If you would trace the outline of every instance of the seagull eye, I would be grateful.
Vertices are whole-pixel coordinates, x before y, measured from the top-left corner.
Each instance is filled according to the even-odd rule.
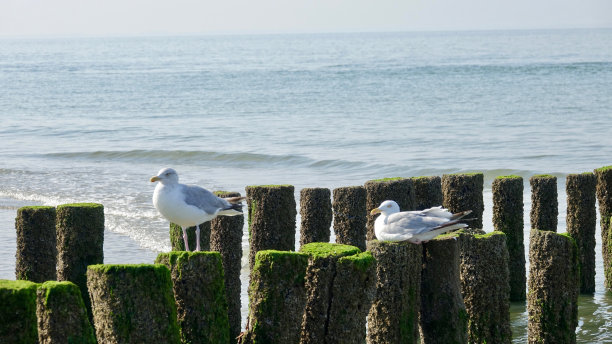
[[[391,205],[387,205],[387,208],[391,208]]]

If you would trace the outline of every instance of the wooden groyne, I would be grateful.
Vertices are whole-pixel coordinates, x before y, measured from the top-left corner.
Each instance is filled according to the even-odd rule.
[[[0,342],[64,342],[68,341],[117,343],[133,341],[175,343],[392,343],[509,343],[512,338],[509,320],[510,300],[523,302],[527,294],[529,342],[575,342],[577,296],[580,284],[586,294],[594,288],[591,262],[594,252],[595,194],[602,219],[602,233],[608,240],[612,218],[612,167],[566,177],[568,234],[553,233],[556,199],[556,177],[536,176],[530,179],[534,207],[533,224],[551,229],[547,232],[534,227],[529,242],[530,270],[526,279],[523,240],[523,178],[514,175],[495,178],[492,185],[494,233],[482,233],[483,181],[482,173],[372,180],[363,185],[333,189],[309,188],[300,191],[299,210],[302,218],[300,251],[295,252],[297,204],[293,185],[247,186],[248,212],[244,216],[221,217],[201,226],[210,230],[201,245],[211,252],[183,252],[178,239],[171,252],[159,254],[155,264],[104,265],[102,254],[104,220],[102,204],[81,204],[19,209],[16,224],[18,246],[16,275],[29,281],[0,281]],[[406,209],[424,208],[441,204],[454,211],[473,209],[475,219],[467,230],[441,236],[422,245],[367,240],[369,204],[375,207],[384,199],[401,199]],[[248,219],[250,254],[249,314],[246,328],[240,328],[240,267],[244,218]],[[50,265],[32,258],[33,251],[45,257],[57,257],[57,273]],[[35,240],[35,236],[56,238],[57,246]],[[611,249],[603,245],[604,259],[609,265]],[[336,232],[336,243],[329,243],[330,227]],[[222,198],[240,194],[220,192]],[[611,269],[606,265],[607,287]]]

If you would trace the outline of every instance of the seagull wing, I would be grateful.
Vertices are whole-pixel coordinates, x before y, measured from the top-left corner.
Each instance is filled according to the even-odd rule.
[[[393,214],[390,215],[387,220],[387,232],[405,235],[415,235],[427,232],[438,228],[450,220],[446,217],[433,216],[427,211],[407,211]]]
[[[231,208],[231,204],[227,201],[218,197],[211,192],[198,186],[192,185],[182,185],[182,191],[185,195],[184,200],[186,204],[194,206],[202,210],[211,215],[215,215],[218,211]]]

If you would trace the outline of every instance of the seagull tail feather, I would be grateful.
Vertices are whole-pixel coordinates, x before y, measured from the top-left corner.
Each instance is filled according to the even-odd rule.
[[[468,210],[464,211],[453,214],[452,215],[450,218],[451,221],[456,220],[458,220],[472,213],[472,210]],[[473,220],[471,219],[466,219],[463,221],[468,220]]]

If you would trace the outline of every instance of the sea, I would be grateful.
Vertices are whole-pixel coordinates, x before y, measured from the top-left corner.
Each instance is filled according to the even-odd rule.
[[[386,177],[437,175],[462,172],[484,172],[484,231],[493,231],[491,183],[496,176],[514,174],[524,177],[525,244],[528,248],[530,197],[529,176],[546,173],[558,176],[559,232],[564,232],[566,207],[565,176],[612,164],[612,29],[579,29],[571,30],[359,33],[249,35],[0,38],[0,279],[15,279],[15,216],[19,206],[93,202],[105,205],[104,263],[152,263],[158,253],[170,250],[168,222],[155,211],[151,199],[155,185],[148,180],[163,167],[174,167],[182,182],[216,190],[244,192],[246,185],[294,184],[297,202],[301,188],[361,185],[368,180]],[[597,230],[596,294],[579,298],[578,343],[612,343],[612,295],[604,287],[599,224]],[[527,313],[523,302],[510,306],[514,343],[526,343]],[[248,239],[245,226],[242,298],[243,324],[247,315]]]

